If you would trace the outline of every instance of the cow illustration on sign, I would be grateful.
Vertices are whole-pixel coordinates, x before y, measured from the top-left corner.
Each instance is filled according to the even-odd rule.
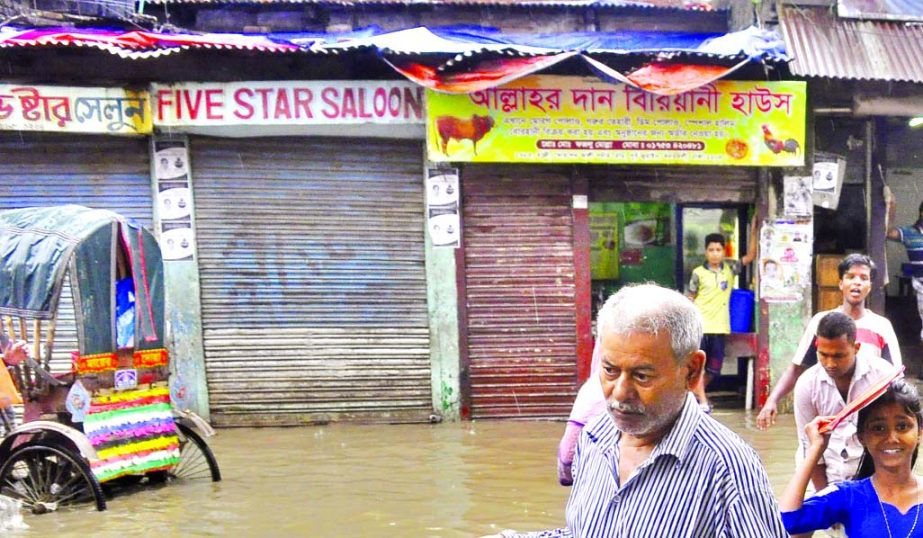
[[[452,116],[440,116],[436,118],[435,123],[439,145],[443,154],[448,155],[447,147],[450,140],[471,140],[474,154],[477,154],[476,145],[478,141],[482,140],[493,127],[495,122],[491,116],[472,115],[469,119],[459,118]]]

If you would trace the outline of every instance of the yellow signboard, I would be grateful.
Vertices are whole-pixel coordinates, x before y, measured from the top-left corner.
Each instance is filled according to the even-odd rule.
[[[98,133],[118,135],[143,135],[152,133],[152,120],[149,97],[147,91],[134,91],[121,88],[93,87],[41,86],[0,84],[0,130],[49,131],[84,133]]]
[[[729,165],[734,166],[800,166],[804,164],[806,84],[802,82],[717,81],[685,93],[669,96],[649,93],[629,85],[610,84],[595,78],[552,76],[530,76],[501,87],[462,95],[427,91],[427,143],[429,160],[439,162],[593,163]]]

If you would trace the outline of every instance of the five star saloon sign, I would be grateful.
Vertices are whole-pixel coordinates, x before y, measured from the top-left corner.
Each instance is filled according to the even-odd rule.
[[[424,121],[424,88],[407,81],[263,81],[259,82],[154,84],[150,89],[138,89],[0,84],[0,130],[46,131],[132,135],[148,135],[157,127],[175,128],[250,125],[258,126],[351,125],[375,124],[382,125],[422,125]]]
[[[202,83],[182,83],[170,85],[154,85],[152,89],[154,105],[154,121],[157,126],[172,127],[242,124],[259,125],[302,125],[384,123],[423,123],[424,94],[422,88],[406,81],[274,81],[270,82]]]

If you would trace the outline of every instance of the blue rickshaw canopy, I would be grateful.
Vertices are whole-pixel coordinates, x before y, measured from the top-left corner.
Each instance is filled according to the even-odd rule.
[[[163,348],[163,270],[160,250],[153,235],[135,222],[114,212],[75,205],[16,209],[0,212],[0,314],[43,320],[55,319],[65,279],[70,278],[81,354],[107,353],[117,350],[115,323],[117,264],[119,248],[123,252],[133,280],[135,317],[135,349]]]

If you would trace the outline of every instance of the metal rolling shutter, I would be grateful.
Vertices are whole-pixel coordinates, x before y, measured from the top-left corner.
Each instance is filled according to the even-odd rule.
[[[463,222],[467,321],[467,342],[472,418],[566,418],[576,395],[576,319],[573,244],[572,187],[568,175],[551,169],[524,167],[507,169],[468,166],[463,173]]]
[[[120,137],[100,135],[69,135],[49,133],[7,132],[0,135],[0,210],[44,205],[75,204],[114,211],[137,220],[150,229],[152,222],[152,202],[148,138]],[[69,282],[62,291],[56,328],[52,368],[56,371],[70,371],[70,352],[77,349],[74,311]]]
[[[398,422],[427,420],[432,412],[428,325],[424,263],[422,149],[419,142],[300,138],[224,139],[194,138],[191,143],[206,364],[212,419],[219,425],[293,424],[342,420]]]

